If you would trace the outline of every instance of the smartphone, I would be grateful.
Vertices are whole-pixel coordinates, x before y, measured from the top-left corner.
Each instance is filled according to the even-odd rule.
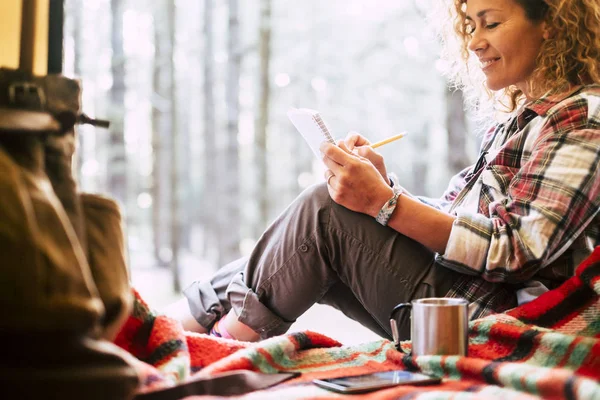
[[[432,377],[424,374],[401,370],[394,370],[360,375],[326,379],[314,379],[313,383],[323,388],[339,393],[348,394],[363,393],[391,387],[399,385],[428,385],[441,383],[441,378]]]

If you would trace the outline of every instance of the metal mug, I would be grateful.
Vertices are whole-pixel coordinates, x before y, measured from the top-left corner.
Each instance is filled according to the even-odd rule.
[[[396,317],[399,311],[406,309],[411,309],[411,330],[412,350],[411,355],[417,356],[426,355],[455,355],[466,356],[468,349],[468,301],[460,298],[425,298],[411,301],[411,303],[400,303],[391,311],[390,320],[393,338],[396,348],[400,351],[400,342]]]

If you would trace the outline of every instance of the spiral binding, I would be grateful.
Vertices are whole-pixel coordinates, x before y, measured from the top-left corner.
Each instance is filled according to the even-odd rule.
[[[335,141],[330,133],[329,129],[328,129],[319,113],[317,113],[313,115],[314,122],[315,121],[323,134],[325,136],[326,140],[335,145]]]

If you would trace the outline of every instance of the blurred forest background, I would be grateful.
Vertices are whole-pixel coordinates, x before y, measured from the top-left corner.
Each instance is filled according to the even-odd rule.
[[[290,106],[318,109],[337,139],[354,129],[375,141],[405,130],[409,136],[381,148],[388,167],[413,194],[441,196],[450,176],[472,161],[478,149],[477,137],[471,133],[469,118],[464,114],[462,93],[449,91],[441,72],[445,65],[439,58],[439,47],[424,18],[433,0],[242,0],[65,0],[65,75],[82,78],[84,113],[111,121],[110,131],[81,127],[77,167],[82,190],[107,193],[119,200],[124,210],[132,276],[143,270],[156,277],[153,284],[178,292],[192,277],[199,278],[249,251],[264,229],[304,187],[323,181],[323,168],[285,115]]]

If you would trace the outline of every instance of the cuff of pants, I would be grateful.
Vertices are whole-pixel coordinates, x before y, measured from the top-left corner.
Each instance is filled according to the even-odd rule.
[[[209,282],[195,281],[182,291],[187,300],[191,315],[193,316],[200,325],[204,327],[207,331],[211,329],[215,322],[221,318],[226,312],[223,306],[222,306],[216,293]]]
[[[261,339],[265,339],[273,336],[280,335],[288,331],[293,322],[286,321],[273,312],[261,302],[258,295],[245,284],[243,273],[238,273],[233,278],[227,289],[227,294],[232,307],[238,317],[238,320],[260,335]]]
[[[262,339],[285,333],[293,322],[285,321],[271,311],[259,300],[259,296],[248,287],[244,280],[243,273],[241,272],[234,275],[227,289],[227,296],[231,307],[238,317],[239,321],[243,323],[259,334]],[[208,330],[223,316],[229,311],[221,302],[210,281],[195,281],[182,292],[187,299],[191,315],[195,318],[198,323]]]

